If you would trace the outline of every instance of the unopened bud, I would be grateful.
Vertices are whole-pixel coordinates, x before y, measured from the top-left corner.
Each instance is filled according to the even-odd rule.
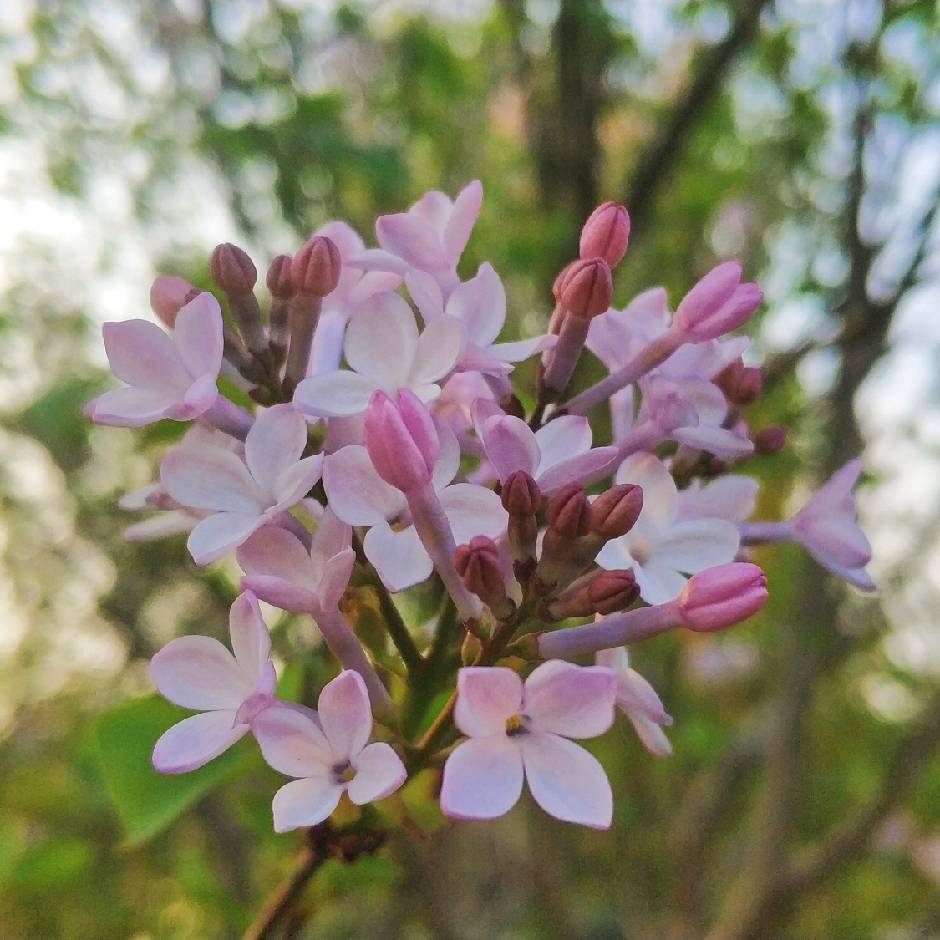
[[[564,619],[568,617],[582,617],[594,614],[609,614],[623,610],[634,602],[640,594],[633,570],[598,571],[580,580],[557,599],[547,604],[546,613],[553,619]]]
[[[280,300],[288,300],[295,294],[295,287],[291,276],[292,260],[289,255],[281,255],[274,258],[268,269],[266,277],[266,285],[273,298]]]
[[[564,289],[568,279],[578,262],[574,261],[566,265],[559,273],[556,277],[553,283],[552,292],[556,300],[560,302]]]
[[[786,445],[788,438],[788,433],[783,427],[777,426],[772,426],[760,430],[753,437],[755,453],[765,456],[773,454],[780,450]]]
[[[294,254],[291,264],[291,278],[295,288],[300,293],[307,294],[317,297],[324,297],[332,292],[337,286],[342,268],[342,262],[339,250],[332,240],[324,236],[313,236]]]
[[[679,304],[673,322],[689,342],[701,342],[716,338],[741,326],[754,312],[763,298],[763,292],[756,283],[740,283],[742,267],[740,261],[722,262],[696,283]]]
[[[757,565],[741,562],[734,562],[707,569],[691,577],[676,602],[682,623],[686,628],[699,632],[708,632],[720,630],[745,620],[763,607],[768,598],[766,575]]]
[[[610,266],[601,257],[574,262],[565,278],[561,291],[560,303],[567,314],[582,319],[590,319],[605,312],[610,306],[612,294],[612,280]]]
[[[739,358],[722,370],[715,379],[715,383],[724,393],[729,402],[738,406],[744,406],[752,403],[759,397],[763,389],[763,370],[757,367],[749,367],[744,365],[743,361]]]
[[[585,223],[582,229],[579,247],[581,259],[603,258],[611,268],[616,266],[622,259],[627,249],[630,231],[630,217],[625,207],[609,200],[597,207]]]
[[[533,516],[537,513],[541,500],[541,494],[538,486],[534,479],[524,470],[518,470],[511,473],[502,486],[500,494],[502,505],[511,516]]]
[[[632,530],[643,508],[643,492],[640,486],[632,484],[620,484],[612,487],[600,495],[591,505],[591,532],[608,540],[617,538]]]
[[[591,522],[591,507],[582,487],[576,483],[572,483],[557,491],[548,502],[546,509],[546,517],[551,531],[567,538],[577,538],[588,534]]]
[[[251,259],[244,250],[231,243],[222,243],[214,249],[210,258],[209,269],[213,282],[232,298],[252,292],[257,280],[257,270]]]
[[[154,280],[150,292],[150,305],[157,317],[168,327],[172,329],[179,311],[192,297],[199,293],[190,283],[181,277],[165,275],[161,275]]]
[[[419,488],[430,481],[439,450],[439,438],[430,415],[425,407],[409,389],[401,389],[395,401],[382,391],[374,392],[364,415],[364,442],[375,470],[384,481],[406,493]]]
[[[454,557],[454,564],[468,590],[477,595],[490,608],[497,619],[505,619],[514,613],[515,605],[507,596],[504,576],[498,548],[492,540],[484,536],[474,536],[469,543],[457,547]]]

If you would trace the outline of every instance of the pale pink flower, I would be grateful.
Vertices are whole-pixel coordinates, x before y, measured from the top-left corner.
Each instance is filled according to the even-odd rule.
[[[396,592],[429,578],[434,564],[419,537],[410,517],[407,500],[402,491],[383,480],[374,467],[365,446],[350,445],[326,457],[324,464],[324,485],[330,506],[339,518],[354,526],[370,526],[362,545],[365,553],[389,588]],[[507,516],[498,496],[491,489],[467,483],[451,483],[459,468],[459,448],[452,434],[439,428],[441,447],[431,481],[446,515],[456,544],[466,543],[476,534],[496,539],[506,530]]]
[[[674,322],[689,342],[700,342],[714,339],[739,327],[751,317],[763,299],[763,292],[756,283],[741,283],[742,266],[739,261],[731,260],[718,265],[696,283],[681,301],[677,309]]]
[[[430,323],[446,315],[458,321],[462,330],[463,342],[457,366],[461,371],[475,371],[496,379],[503,379],[513,370],[513,364],[551,347],[558,341],[556,336],[542,335],[514,342],[496,342],[506,320],[506,295],[501,279],[490,264],[483,262],[473,278],[457,285],[446,299],[436,279],[423,271],[415,271],[404,277],[410,293],[426,323]]]
[[[763,607],[768,598],[767,579],[761,568],[749,562],[734,562],[709,568],[692,575],[675,602],[681,624],[687,628],[697,632],[711,632],[728,628],[752,616]]]
[[[440,806],[446,815],[461,819],[489,819],[505,814],[520,798],[524,778],[537,804],[554,817],[600,829],[609,828],[612,816],[612,796],[609,782],[598,760],[568,738],[590,738],[606,732],[612,724],[617,681],[610,670],[598,667],[582,667],[556,660],[538,666],[524,683],[512,669],[497,667],[473,667],[460,669],[455,720],[459,730],[469,739],[458,745],[445,763]]]
[[[630,666],[627,647],[618,647],[598,652],[595,657],[596,665],[610,669],[617,678],[616,704],[633,725],[639,738],[648,751],[656,756],[664,757],[672,754],[672,747],[662,728],[672,725],[673,719],[666,711],[660,698],[648,681]]]
[[[420,198],[407,212],[381,216],[376,223],[376,233],[381,249],[368,251],[350,264],[369,270],[387,270],[404,275],[413,269],[433,274],[446,296],[459,283],[456,268],[480,211],[483,191],[480,181],[472,181],[452,200],[442,192],[432,190]]]
[[[294,709],[279,707],[269,709],[254,722],[253,730],[265,759],[272,768],[295,779],[278,790],[273,801],[274,829],[279,832],[316,825],[332,814],[344,792],[357,806],[383,799],[398,789],[406,779],[406,770],[400,758],[387,743],[369,743],[373,722],[366,686],[359,674],[351,670],[344,670],[324,687],[320,695],[316,717],[307,716]]]
[[[216,639],[202,636],[186,636],[171,641],[151,659],[150,672],[157,689],[168,700],[183,707],[201,712],[174,725],[160,737],[153,750],[153,766],[159,773],[174,774],[195,770],[221,754],[248,732],[252,723],[274,700],[276,676],[270,657],[270,636],[261,614],[257,599],[251,592],[245,592],[236,599],[230,610],[230,637],[234,655]]]
[[[875,591],[875,584],[865,569],[872,556],[871,545],[858,524],[858,512],[853,490],[858,481],[862,468],[860,460],[855,459],[844,465],[817,491],[811,499],[788,523],[793,538],[802,544],[817,562],[837,576],[864,590]]]
[[[193,420],[210,409],[218,397],[216,383],[221,366],[223,345],[221,312],[218,303],[210,293],[201,293],[178,311],[172,338],[151,322],[140,319],[105,323],[103,327],[104,344],[112,370],[127,386],[98,395],[86,407],[86,413],[95,423],[125,427],[137,427],[168,418],[181,421]]]
[[[502,482],[517,470],[523,470],[535,480],[543,494],[548,494],[573,482],[583,483],[613,469],[618,453],[615,447],[592,448],[592,430],[586,418],[574,415],[560,416],[534,432],[520,419],[494,410],[492,403],[482,402],[477,406],[477,428],[487,457]]]
[[[244,461],[234,453],[218,448],[178,449],[167,456],[161,466],[161,480],[168,494],[182,506],[210,513],[191,533],[187,544],[194,559],[199,566],[211,563],[243,543],[254,532],[302,500],[320,477],[322,456],[316,455],[301,459],[307,443],[307,422],[289,405],[277,405],[260,413],[246,438]]]
[[[294,394],[294,407],[309,418],[359,415],[365,410],[371,396],[377,389],[393,395],[401,389],[410,389],[423,401],[431,401],[441,392],[438,382],[453,370],[460,352],[461,334],[459,323],[450,318],[441,318],[433,322],[419,335],[413,312],[405,300],[392,292],[374,294],[352,317],[346,330],[344,350],[349,369],[337,369],[308,377],[299,384]]]
[[[695,479],[686,488],[679,492],[679,506],[677,518],[681,520],[688,519],[715,518],[724,519],[734,523],[740,523],[749,518],[754,511],[759,485],[758,481],[750,477],[738,475],[724,475],[704,484]]]
[[[641,485],[643,492],[643,509],[635,525],[627,534],[607,543],[597,556],[597,561],[602,567],[615,570],[633,568],[642,597],[648,604],[660,604],[676,598],[686,583],[686,576],[733,560],[739,547],[738,527],[722,518],[679,519],[679,496],[672,476],[660,460],[651,454],[641,452],[628,457],[617,471],[615,482]]]
[[[338,369],[342,356],[344,335],[348,320],[359,307],[377,293],[395,290],[401,283],[402,277],[394,272],[378,271],[364,271],[349,265],[350,260],[360,256],[366,250],[362,238],[345,221],[333,220],[319,228],[313,235],[329,238],[338,249],[342,265],[339,281],[335,289],[323,298],[321,311],[313,341],[309,369],[311,375]]]

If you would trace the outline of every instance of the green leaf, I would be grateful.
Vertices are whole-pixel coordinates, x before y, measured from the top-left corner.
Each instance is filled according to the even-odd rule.
[[[125,847],[140,846],[168,827],[187,809],[213,788],[244,770],[251,755],[240,743],[204,767],[191,773],[176,775],[160,775],[151,767],[151,755],[154,743],[164,731],[187,715],[185,711],[156,696],[150,696],[115,707],[100,717],[95,728],[100,771],[125,832]]]

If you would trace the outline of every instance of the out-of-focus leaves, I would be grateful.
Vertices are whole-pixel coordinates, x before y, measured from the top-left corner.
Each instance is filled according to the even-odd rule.
[[[150,758],[155,741],[169,727],[186,716],[186,712],[156,696],[151,696],[120,705],[100,716],[96,726],[100,770],[125,832],[125,846],[135,847],[145,843],[167,827],[189,807],[214,787],[245,769],[247,753],[242,741],[203,768],[188,774],[162,775],[153,770]]]

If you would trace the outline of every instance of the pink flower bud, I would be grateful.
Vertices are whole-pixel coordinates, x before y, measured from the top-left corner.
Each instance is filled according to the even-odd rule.
[[[600,495],[591,505],[591,532],[608,540],[620,537],[630,531],[636,523],[643,506],[643,492],[641,487],[633,484],[620,484],[612,487]]]
[[[572,483],[557,491],[548,502],[546,509],[546,516],[550,529],[558,535],[568,538],[575,538],[588,534],[591,518],[591,507],[582,487],[576,483]]]
[[[541,496],[538,486],[533,478],[523,470],[517,470],[509,475],[502,487],[500,496],[503,506],[511,516],[534,516],[538,510],[541,500]]]
[[[788,438],[788,433],[783,427],[777,426],[771,426],[758,431],[754,436],[754,441],[755,453],[761,455],[765,456],[773,454],[780,450],[786,445]]]
[[[574,261],[566,265],[559,273],[556,277],[553,283],[552,292],[555,300],[560,302],[564,289],[567,283],[568,279],[578,262]]]
[[[597,614],[610,614],[627,608],[639,597],[639,588],[632,570],[599,570],[586,583],[580,582],[578,586],[568,590],[557,599],[550,602],[545,609],[548,618],[557,620],[572,617],[582,617]]]
[[[250,293],[254,288],[257,278],[257,270],[251,259],[244,250],[231,243],[222,243],[214,249],[210,258],[209,269],[213,282],[227,294],[231,296],[239,296]]]
[[[714,381],[723,392],[730,403],[739,406],[751,404],[759,397],[763,389],[764,374],[762,368],[745,366],[739,357],[730,364],[716,376]]]
[[[408,389],[398,391],[397,401],[390,398],[385,392],[377,391],[373,394],[365,414],[364,429],[364,442],[376,472],[388,483],[406,493],[422,486],[430,481],[439,449],[439,438],[430,415],[418,398]]]
[[[274,298],[281,300],[288,300],[295,294],[295,288],[291,276],[292,258],[286,255],[281,255],[274,258],[269,267],[266,276],[266,283],[269,291]]]
[[[580,239],[580,255],[581,259],[603,258],[611,268],[616,266],[623,257],[627,249],[630,230],[630,220],[628,212],[624,206],[608,201],[597,207],[590,216],[583,226]]]
[[[150,305],[157,317],[168,327],[173,329],[178,311],[191,299],[190,292],[196,291],[191,284],[183,278],[175,276],[161,275],[155,279],[150,291]]]
[[[757,284],[752,283],[740,284],[741,262],[729,261],[716,266],[695,285],[681,301],[675,315],[674,323],[690,342],[701,342],[716,338],[741,326],[754,312],[763,298],[763,292]]]
[[[498,548],[492,540],[484,536],[474,536],[469,543],[457,547],[454,557],[454,563],[457,571],[468,590],[475,594],[488,605],[497,618],[501,619],[511,615],[516,607],[507,596],[504,576]]]
[[[590,319],[603,313],[609,308],[612,295],[612,280],[610,266],[601,258],[576,261],[570,266],[561,289],[560,304],[567,314],[582,319]]]
[[[683,626],[698,632],[709,632],[723,629],[745,620],[762,608],[768,597],[766,576],[759,567],[750,563],[734,562],[704,570],[690,578],[676,602]]]
[[[291,278],[297,291],[317,297],[325,297],[337,287],[342,268],[342,262],[339,250],[333,241],[324,236],[313,236],[294,254],[291,265]]]

